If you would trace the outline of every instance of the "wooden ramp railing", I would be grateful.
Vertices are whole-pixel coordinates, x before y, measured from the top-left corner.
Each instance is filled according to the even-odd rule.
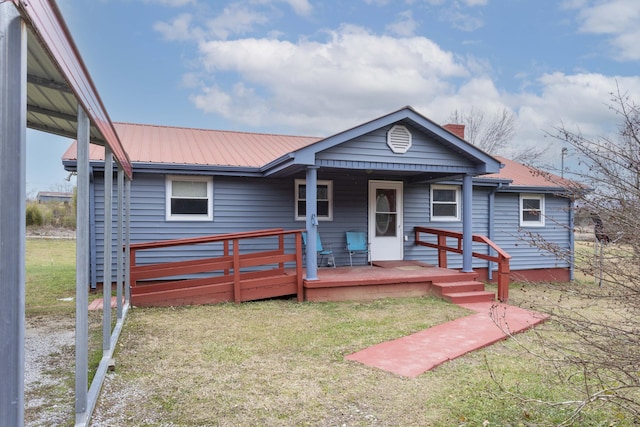
[[[459,232],[425,227],[415,227],[415,244],[418,245],[434,248],[438,250],[438,265],[442,268],[447,268],[447,252],[462,254],[462,242],[463,234]],[[495,251],[496,255],[494,256],[488,254],[476,252],[472,252],[472,256],[478,258],[494,262],[498,264],[498,300],[504,302],[508,302],[510,263],[511,256],[484,235],[473,234],[473,241],[484,244],[490,247]],[[433,235],[437,236],[437,243],[422,240],[422,233]],[[456,244],[453,246],[448,245],[448,238],[455,239]]]
[[[177,305],[213,303],[227,301],[238,302],[296,294],[298,301],[303,301],[302,241],[301,236],[302,230],[269,229],[256,231],[130,244],[130,271],[132,303],[136,305]],[[136,264],[136,255],[141,251],[182,246],[208,244],[220,244],[216,250],[223,255],[213,257],[140,265]],[[255,248],[255,239],[272,239],[277,238],[277,248],[262,251],[241,253],[242,242],[252,239],[251,246]],[[285,241],[287,237],[295,239],[294,251],[287,253],[285,249]],[[285,270],[285,263],[295,263],[295,274],[291,274],[291,269]],[[196,276],[196,278],[174,279],[180,276]],[[275,246],[269,240],[262,247]]]

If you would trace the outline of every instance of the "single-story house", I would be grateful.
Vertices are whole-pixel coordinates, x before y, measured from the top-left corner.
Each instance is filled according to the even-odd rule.
[[[73,198],[73,194],[66,192],[49,192],[41,191],[37,193],[36,199],[38,203],[61,202],[68,204],[72,202]]]
[[[569,254],[573,249],[572,202],[558,182],[523,165],[504,158],[491,156],[464,140],[464,125],[440,126],[410,107],[404,108],[325,138],[210,130],[124,123],[113,123],[131,161],[134,175],[131,187],[130,237],[133,243],[276,228],[305,229],[310,237],[318,233],[324,246],[331,247],[334,255],[330,262],[339,266],[350,266],[350,256],[346,248],[345,231],[360,230],[366,233],[370,251],[369,256],[354,257],[353,263],[364,265],[370,260],[416,260],[437,265],[437,251],[414,243],[414,227],[430,227],[486,236],[511,255],[511,274],[524,279],[566,281],[571,279],[572,265],[567,259],[530,244],[532,233],[547,240]],[[103,215],[104,148],[93,146],[90,152],[92,216],[91,224],[101,224]],[[450,259],[449,267],[478,272],[481,278],[491,278],[494,264],[462,254]],[[97,281],[102,283],[102,225],[93,230],[93,243],[98,249],[91,262]],[[74,142],[63,156],[64,168],[73,171],[76,165],[76,147]],[[159,251],[154,257],[168,259],[198,256],[191,251],[181,252]],[[318,259],[306,257],[307,276],[316,274]],[[469,240],[462,245],[465,252],[476,245]]]

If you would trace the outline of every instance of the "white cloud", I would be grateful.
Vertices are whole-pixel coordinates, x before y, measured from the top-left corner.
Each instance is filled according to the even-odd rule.
[[[294,11],[298,15],[303,16],[307,16],[311,14],[313,10],[313,8],[309,0],[249,0],[249,3],[254,4],[265,5],[269,6],[278,3],[284,3],[289,5]]]
[[[465,12],[458,8],[448,8],[442,11],[441,15],[444,20],[450,22],[454,28],[464,31],[471,32],[476,30],[484,26],[484,19],[479,15],[475,15]]]
[[[572,131],[582,133],[585,137],[593,139],[600,137],[616,137],[617,127],[620,123],[620,119],[609,106],[611,102],[611,94],[617,91],[617,87],[631,95],[633,99],[640,99],[640,77],[632,77],[610,76],[594,73],[566,74],[557,72],[542,75],[538,80],[539,89],[536,94],[532,92],[509,96],[512,104],[518,113],[519,134],[516,143],[525,146],[535,146],[541,143],[546,132],[555,134],[555,128],[563,126]],[[558,150],[552,149],[547,153],[547,163],[559,167],[559,147]]]
[[[389,0],[363,0],[365,4],[372,5],[383,6],[389,3],[391,1]]]
[[[405,37],[414,35],[418,25],[414,18],[411,10],[407,10],[400,13],[395,21],[387,26],[387,31],[391,33],[396,35]]]
[[[196,4],[196,0],[144,0],[146,4],[147,3],[151,3],[158,4],[165,6],[174,7],[182,7],[191,4]]]
[[[298,14],[304,16],[310,15],[313,9],[311,5],[308,0],[285,0],[285,2],[289,4],[294,10]]]
[[[192,15],[184,13],[178,16],[168,23],[164,22],[156,22],[154,25],[154,30],[162,34],[163,38],[170,41],[179,41],[184,40],[197,39],[202,33],[200,30],[191,26],[192,22]]]
[[[234,3],[225,8],[221,14],[215,18],[208,21],[207,26],[209,33],[217,38],[225,39],[231,35],[245,34],[253,31],[255,26],[259,24],[263,24],[268,21],[267,17],[238,3]]]
[[[468,72],[464,64],[450,53],[442,50],[430,40],[423,37],[398,38],[374,35],[359,27],[345,26],[329,33],[326,42],[301,40],[296,43],[266,39],[246,39],[203,42],[200,46],[203,68],[213,76],[219,72],[235,74],[238,84],[231,90],[226,92],[221,87],[204,85],[201,93],[194,95],[192,99],[199,108],[245,124],[257,126],[274,123],[304,132],[327,134],[408,104],[417,104],[452,91],[451,79],[467,77]]]
[[[640,45],[637,41],[640,37],[640,30],[638,26],[640,19],[640,10],[637,0],[610,0],[605,2],[600,1],[587,5],[578,3],[571,6],[580,7],[578,19],[581,24],[580,31],[587,33],[609,35],[611,44],[615,49],[614,56],[621,60],[640,60]]]
[[[238,4],[230,6],[204,30],[193,26],[194,16],[182,15],[159,31],[174,39],[197,38],[200,68],[185,76],[182,83],[192,91],[191,101],[201,111],[222,117],[242,129],[326,136],[364,122],[409,104],[438,123],[445,123],[454,110],[469,110],[473,108],[491,113],[506,108],[516,112],[518,132],[513,142],[516,147],[537,147],[551,141],[544,136],[561,124],[593,137],[614,133],[619,120],[607,106],[616,84],[629,91],[633,99],[640,100],[640,77],[609,76],[588,72],[569,74],[557,72],[536,76],[534,71],[526,77],[530,83],[519,93],[509,93],[498,88],[491,65],[486,58],[461,57],[443,49],[427,37],[413,35],[415,22],[410,11],[399,14],[395,23],[387,27],[388,35],[376,34],[356,25],[344,25],[336,29],[314,34],[313,39],[285,40],[278,35],[233,39],[232,35],[251,32],[254,27],[265,24],[265,17]],[[572,0],[563,4],[566,8],[579,7],[584,31],[608,33],[615,30],[608,17],[595,17],[593,6],[585,7],[584,0]],[[614,35],[620,46],[634,42],[631,29]],[[548,151],[547,163],[552,163],[559,158],[559,151],[553,148]],[[470,0],[464,4],[482,6],[487,2]],[[467,21],[468,30],[483,23]],[[625,27],[633,27],[629,21],[621,20]],[[401,23],[407,27],[404,31],[395,26]],[[265,5],[267,0],[253,0]]]

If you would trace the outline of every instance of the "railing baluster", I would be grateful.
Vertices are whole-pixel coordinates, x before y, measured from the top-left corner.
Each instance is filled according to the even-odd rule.
[[[447,259],[447,252],[446,248],[447,244],[446,236],[442,235],[437,235],[438,245],[438,264],[440,268],[447,268],[448,264]]]
[[[235,303],[241,303],[240,286],[240,257],[239,240],[234,238],[233,243],[233,266],[234,300]]]

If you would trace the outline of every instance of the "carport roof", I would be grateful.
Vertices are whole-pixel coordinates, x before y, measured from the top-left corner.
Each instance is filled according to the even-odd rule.
[[[53,0],[0,0],[0,3],[12,2],[26,24],[27,32],[27,127],[37,130],[76,139],[78,127],[77,115],[79,105],[83,108],[90,120],[90,141],[95,144],[110,147],[117,161],[128,176],[132,179],[132,167],[127,154],[116,132],[86,67],[65,23],[60,11]]]

